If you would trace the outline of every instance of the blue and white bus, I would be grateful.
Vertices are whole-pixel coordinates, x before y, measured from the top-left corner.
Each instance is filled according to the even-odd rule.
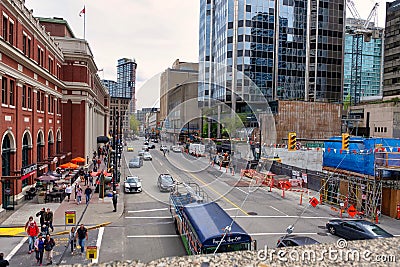
[[[256,241],[252,239],[240,225],[236,223],[229,214],[225,211],[215,202],[208,202],[206,196],[197,184],[185,185],[187,192],[183,194],[179,192],[178,187],[170,194],[170,211],[174,220],[176,231],[181,237],[188,255],[205,254],[245,250],[256,250]]]

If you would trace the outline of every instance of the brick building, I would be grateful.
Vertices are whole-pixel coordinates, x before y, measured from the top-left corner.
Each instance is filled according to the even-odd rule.
[[[73,51],[69,51],[46,32],[53,30],[42,25],[39,19],[33,17],[33,11],[26,8],[23,0],[0,1],[0,84],[2,91],[0,113],[0,128],[2,151],[2,158],[0,162],[2,169],[0,189],[0,204],[7,209],[12,208],[38,176],[75,156],[87,156],[96,146],[95,140],[98,135],[104,135],[107,131],[108,95],[107,91],[101,84],[97,74],[97,69],[87,43],[83,40],[79,40],[86,49],[87,54],[81,54],[79,58],[71,56]],[[73,33],[66,25],[64,29],[73,40]],[[71,128],[71,122],[75,120],[79,130]],[[54,24],[54,29],[62,30],[59,25]],[[88,131],[89,126],[93,128],[92,132]]]

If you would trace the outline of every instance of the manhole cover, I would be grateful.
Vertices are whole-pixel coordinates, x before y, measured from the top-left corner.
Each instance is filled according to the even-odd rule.
[[[248,215],[257,215],[259,213],[255,212],[247,212]]]

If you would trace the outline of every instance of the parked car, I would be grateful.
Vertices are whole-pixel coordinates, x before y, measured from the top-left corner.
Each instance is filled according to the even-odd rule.
[[[393,235],[387,232],[375,224],[368,221],[362,220],[347,220],[335,219],[329,221],[326,225],[326,227],[331,234],[340,236],[346,239],[351,240],[356,240],[371,239],[380,238],[393,237]]]
[[[176,153],[181,153],[182,151],[181,147],[177,146],[172,146],[172,151]]]
[[[143,156],[143,159],[146,160],[150,160],[151,162],[152,158],[152,157],[150,153],[149,152],[145,152]]]
[[[143,157],[143,156],[145,152],[144,150],[140,150],[139,152],[138,150],[138,156]]]
[[[138,178],[140,177],[134,176],[127,176],[124,182],[124,191],[125,193],[132,192],[142,192],[142,188],[141,179]]]
[[[297,246],[309,245],[314,244],[319,244],[321,243],[312,238],[306,236],[290,235],[286,235],[288,236],[283,236],[279,239],[277,243],[277,247]]]
[[[129,168],[141,168],[139,167],[143,166],[143,158],[138,156],[139,157],[135,157],[130,160],[128,164]]]
[[[158,187],[161,192],[168,192],[174,189],[175,185],[175,181],[170,174],[160,174],[158,178],[157,185]]]
[[[134,150],[134,148],[132,147],[127,147],[127,152],[133,152]]]

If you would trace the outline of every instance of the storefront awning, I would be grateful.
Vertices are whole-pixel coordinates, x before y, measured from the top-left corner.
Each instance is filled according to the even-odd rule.
[[[29,173],[22,176],[21,177],[21,181],[22,181],[34,175],[35,173],[36,175],[36,171],[33,171]]]

